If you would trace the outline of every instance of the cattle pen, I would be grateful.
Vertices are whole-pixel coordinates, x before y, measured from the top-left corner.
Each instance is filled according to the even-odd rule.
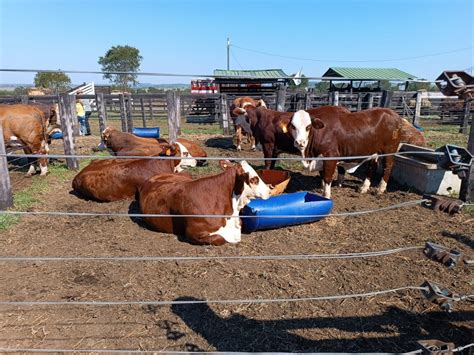
[[[70,95],[31,97],[21,100],[59,103],[63,140],[53,140],[50,146],[51,172],[48,176],[25,178],[21,162],[6,163],[5,153],[0,150],[13,194],[14,206],[1,215],[9,226],[0,231],[0,269],[0,351],[101,352],[205,352],[219,351],[420,352],[434,344],[431,339],[437,339],[454,352],[469,351],[473,325],[471,264],[459,262],[449,267],[428,257],[429,242],[459,251],[470,262],[472,258],[472,205],[466,203],[464,213],[451,215],[423,207],[428,201],[414,190],[392,183],[387,194],[357,194],[358,177],[349,177],[342,187],[334,189],[334,209],[331,215],[318,222],[244,234],[241,243],[215,247],[191,245],[172,235],[150,231],[144,224],[135,200],[101,203],[79,198],[71,193],[70,183],[77,171],[93,159],[110,159],[109,155],[96,151],[104,128],[109,125],[129,133],[136,127],[159,126],[161,134],[172,139],[180,136],[193,140],[208,152],[208,166],[188,170],[194,178],[218,172],[217,159],[246,160],[257,168],[264,162],[260,152],[235,151],[231,137],[232,125],[229,115],[230,96],[219,94],[200,96],[170,93],[157,95],[98,95],[82,97],[95,101],[96,111],[91,121],[93,136],[79,136],[72,106],[76,98]],[[428,136],[428,126],[437,129],[446,125],[422,117],[436,115],[436,105],[423,108],[420,93],[341,94],[292,93],[285,92],[284,111],[315,107],[325,104],[341,105],[355,111],[378,106],[389,107],[424,126],[429,142],[437,147],[440,138],[435,134]],[[320,191],[320,177],[305,172],[295,156],[283,155],[278,166],[292,173],[287,192]],[[457,132],[464,120],[457,119],[448,139],[458,138],[464,147],[468,136]],[[190,114],[197,99],[206,101],[210,108],[199,114]],[[434,284],[453,292],[440,297],[432,296]],[[264,98],[271,108],[277,108],[277,95]],[[22,98],[7,98],[12,102]]]

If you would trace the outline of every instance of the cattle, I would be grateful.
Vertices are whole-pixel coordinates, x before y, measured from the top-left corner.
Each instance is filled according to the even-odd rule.
[[[405,119],[403,117],[402,122],[401,134],[401,138],[400,142],[403,143],[407,143],[415,145],[424,147],[427,145],[426,142],[425,138],[422,132],[415,127]]]
[[[234,124],[235,132],[236,148],[239,152],[241,149],[242,138],[244,134],[248,136],[251,144],[251,150],[256,151],[256,145],[255,138],[250,130],[243,130],[242,124],[238,120],[238,116],[242,115],[241,111],[236,111],[236,109],[244,109],[248,106],[257,107],[261,106],[266,108],[266,105],[263,100],[255,100],[250,97],[247,96],[243,97],[239,97],[234,100],[230,108],[230,114]]]
[[[300,110],[293,115],[289,126],[289,130],[294,139],[294,143],[304,158],[321,156],[328,157],[355,156],[368,156],[380,154],[393,153],[397,151],[401,137],[402,119],[391,109],[376,108],[354,113],[342,113],[332,116],[328,116],[321,113],[316,115]],[[330,198],[332,178],[337,164],[337,160],[324,160],[323,165],[323,188],[325,197]],[[386,156],[384,160],[384,174],[378,190],[379,195],[384,192],[394,163],[394,156]],[[360,190],[361,194],[367,192],[370,186],[370,181],[376,165],[372,164],[368,175]]]
[[[72,187],[75,192],[85,197],[101,202],[108,202],[125,199],[133,198],[135,195],[139,186],[148,179],[158,174],[175,172],[181,159],[171,160],[143,159],[108,159],[106,160],[95,160],[77,174],[73,180]],[[160,155],[173,156],[179,153],[176,146],[171,145]]]
[[[162,138],[146,138],[138,137],[130,133],[121,132],[113,128],[107,127],[102,134],[103,139],[107,147],[117,156],[149,156],[159,154],[162,152],[162,144],[168,145],[169,144],[167,140]],[[179,151],[182,157],[190,158],[195,157],[203,158],[207,157],[207,153],[197,144],[183,138],[179,138],[176,142],[180,148]],[[186,166],[190,166],[194,167],[204,165],[208,162],[202,159],[183,159],[178,168],[181,172],[181,167]]]
[[[201,146],[195,143],[183,138],[178,138],[175,143],[179,145],[182,157],[187,157],[188,159],[183,159],[181,165],[182,166],[191,166],[189,167],[202,166],[207,165],[207,160],[203,159],[189,159],[190,158],[206,158],[207,154]],[[163,143],[168,143],[167,139],[157,138],[158,142]]]
[[[205,177],[195,180],[185,177],[176,177],[175,175],[165,174],[154,176],[142,185],[139,190],[139,202],[141,213],[146,214],[159,214],[186,215],[182,217],[144,217],[145,222],[153,229],[160,232],[171,233],[184,237],[191,243],[201,245],[206,244],[221,245],[227,242],[236,243],[241,240],[241,224],[239,218],[239,210],[253,198],[268,198],[270,194],[270,189],[258,176],[252,167],[245,161],[235,164],[225,161],[220,164],[225,170],[219,174]],[[189,215],[231,215],[234,217],[189,217]]]
[[[264,107],[258,107],[247,105],[245,109],[241,108],[235,108],[235,114],[246,115],[255,138],[262,147],[265,158],[277,158],[280,153],[283,152],[294,154],[300,154],[299,149],[295,147],[293,138],[287,129],[293,114],[292,112],[282,112],[270,110]],[[307,110],[312,114],[317,115],[321,113],[328,117],[336,115],[339,113],[350,113],[346,108],[335,106],[323,106],[318,108]],[[265,160],[265,169],[274,169],[276,161]]]
[[[48,142],[47,144],[46,119],[43,113],[37,108],[33,106],[20,104],[15,105],[0,105],[0,123],[3,129],[3,136],[7,151],[19,149],[23,149],[25,154],[42,154],[46,155],[49,151]],[[35,162],[39,163],[42,177],[48,173],[48,158],[28,158],[29,169],[26,176],[32,176],[35,172]]]

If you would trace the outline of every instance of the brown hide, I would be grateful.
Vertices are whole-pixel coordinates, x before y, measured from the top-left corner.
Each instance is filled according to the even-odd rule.
[[[102,134],[106,146],[118,156],[148,156],[157,155],[162,152],[162,148],[157,139],[151,138],[146,138],[138,137],[130,133],[120,131],[113,128],[107,127]]]
[[[401,138],[400,142],[403,143],[407,143],[419,146],[425,147],[426,145],[426,141],[424,136],[422,132],[421,132],[411,124],[405,119],[402,119]]]
[[[14,143],[11,139],[12,136],[16,136],[24,150],[25,154],[47,154],[49,149],[47,143],[45,120],[43,113],[37,108],[33,106],[20,104],[16,105],[2,105],[0,107],[0,123],[3,129],[3,136],[5,144],[8,150],[10,143]],[[41,167],[47,167],[47,158],[40,158],[29,161],[32,163],[38,159]]]
[[[172,173],[179,160],[128,159],[110,159],[106,160],[96,160],[92,162],[73,178],[72,186],[75,191],[86,197],[103,202],[107,202],[131,198],[135,196],[138,188],[143,182],[156,175],[164,173]]]
[[[254,107],[247,107],[247,115],[249,119],[253,134],[257,142],[261,144],[265,158],[277,158],[281,152],[296,154],[300,154],[299,150],[294,145],[294,140],[288,130],[288,126],[294,113],[290,112],[282,112],[270,110],[263,107],[256,108]],[[332,117],[340,113],[350,113],[346,108],[335,106],[323,106],[318,108],[307,110],[310,115],[316,115],[323,114],[327,117]],[[274,169],[276,160],[268,161],[265,161],[265,169]]]
[[[243,170],[241,166],[237,164],[221,173],[195,180],[182,176],[178,177],[168,174],[156,176],[150,179],[141,186],[139,192],[139,201],[141,213],[149,214],[205,215],[210,214],[231,215],[233,211],[232,206],[232,194],[239,186],[243,189],[243,179],[248,179],[248,175]],[[227,223],[224,218],[178,217],[145,217],[144,219],[149,226],[157,231],[184,236],[193,244],[205,244],[220,245],[226,242],[222,236],[218,235],[209,236]]]
[[[199,157],[203,158],[207,157],[207,154],[201,146],[197,144],[186,139],[180,138],[179,137],[176,141],[184,146],[188,150],[192,157],[199,158]],[[198,160],[197,158],[197,162],[198,166],[206,165],[207,161],[208,160]],[[160,143],[168,143],[167,139],[159,138],[156,140]]]
[[[239,97],[234,100],[230,107],[230,114],[232,119],[234,123],[236,145],[238,149],[241,145],[243,136],[249,136],[250,141],[252,148],[256,143],[254,137],[247,132],[243,130],[241,126],[235,123],[236,118],[239,116],[238,110],[235,108],[244,108],[250,106],[256,107],[260,104],[251,97],[245,96],[243,97]]]
[[[321,154],[325,157],[352,156],[367,156],[377,153],[381,154],[388,153],[393,153],[397,151],[401,136],[400,132],[402,124],[402,120],[397,113],[390,109],[376,108],[353,113],[341,113],[334,115],[329,115],[322,112],[318,114],[310,114],[313,121],[313,127],[310,132],[309,142],[305,152],[305,157],[316,157]],[[332,180],[337,161],[323,161],[324,180],[328,185]],[[388,181],[394,161],[394,156],[385,157],[384,182]],[[313,128],[320,127],[322,122],[323,128]]]

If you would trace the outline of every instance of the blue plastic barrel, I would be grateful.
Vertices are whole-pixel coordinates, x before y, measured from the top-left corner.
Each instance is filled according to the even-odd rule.
[[[63,133],[61,132],[55,131],[57,132],[55,132],[52,134],[50,136],[51,139],[62,139],[63,137]]]
[[[329,214],[333,206],[333,201],[313,193],[303,191],[294,193],[273,196],[266,200],[260,199],[254,199],[240,211],[240,216],[256,216],[251,218],[241,218],[242,222],[242,228],[244,232],[252,232],[257,230],[272,229],[286,226],[313,222],[318,220]],[[295,217],[279,218],[263,217],[266,216],[295,216]],[[300,218],[296,217],[301,215],[317,215],[320,217],[304,217]]]
[[[155,127],[143,128],[139,127],[137,128],[133,128],[132,133],[137,136],[145,138],[159,138],[160,136],[160,129],[159,127]]]

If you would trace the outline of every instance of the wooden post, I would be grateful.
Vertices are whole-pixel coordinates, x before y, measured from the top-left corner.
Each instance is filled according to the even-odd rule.
[[[75,142],[73,128],[73,118],[74,114],[72,114],[71,109],[71,103],[75,103],[75,97],[67,94],[61,94],[59,102],[59,107],[61,119],[61,129],[63,133],[63,138],[64,150],[66,155],[75,155]],[[78,169],[79,165],[78,163],[78,159],[73,157],[67,157],[66,161],[68,169]]]
[[[175,143],[178,137],[180,129],[180,98],[178,93],[171,90],[167,92],[166,98],[168,115],[168,130],[169,128],[168,137],[170,143]]]
[[[310,93],[306,93],[305,95],[304,108],[306,110],[311,108],[312,107],[311,102],[311,95]]]
[[[8,208],[13,206],[13,197],[8,167],[7,156],[0,156],[0,210],[5,210]],[[0,154],[5,155],[6,153],[3,135],[3,128],[0,123]]]
[[[105,130],[106,126],[106,119],[107,121],[106,112],[104,98],[104,94],[102,93],[97,93],[96,96],[96,103],[98,115],[99,123],[99,127],[101,138],[102,136],[102,132]]]
[[[460,126],[459,133],[466,133],[468,125],[468,121],[470,116],[471,106],[472,99],[467,98],[464,100],[463,113],[463,119]],[[471,130],[472,132],[472,127]]]
[[[373,108],[374,96],[372,93],[369,93],[368,96],[368,109],[369,109]]]
[[[463,201],[474,201],[474,164],[471,164],[469,173],[467,177],[461,181],[460,194],[460,199]],[[471,123],[469,138],[468,142],[467,149],[470,153],[474,155],[474,118]],[[470,114],[470,110],[468,110],[466,112],[466,107],[470,109],[471,106],[471,100],[465,100],[464,107],[465,108],[464,112],[464,116],[463,120],[468,121]]]
[[[26,104],[24,105],[28,104],[29,99],[27,95],[22,95],[20,96],[21,104]]]
[[[127,94],[125,99],[126,109],[127,130],[130,133],[132,133],[133,129],[133,122],[132,103],[132,98],[131,94]]]
[[[284,112],[285,110],[286,89],[286,85],[282,84],[281,86],[280,84],[278,91],[277,90],[276,107],[276,111]]]
[[[392,100],[393,92],[391,91],[383,90],[380,106],[385,108],[389,108]]]
[[[412,124],[419,126],[420,115],[421,111],[422,99],[422,93],[421,91],[417,91],[416,98],[415,108],[413,120]]]
[[[124,94],[119,94],[120,111],[121,123],[122,132],[127,132],[127,121],[126,106],[125,101]]]
[[[151,101],[152,101],[151,96],[149,101],[148,99],[148,108],[150,111],[150,120],[153,120],[153,105]]]
[[[146,121],[145,114],[144,101],[143,97],[141,98],[140,99],[141,111],[142,121],[143,127],[146,128]]]
[[[229,124],[228,108],[227,101],[227,95],[225,94],[221,94],[220,97],[220,114],[222,122],[223,132],[226,135],[230,135]]]
[[[77,113],[76,108],[76,95],[70,95],[70,100],[68,100],[68,108],[69,114],[72,120],[72,124],[73,134],[75,136],[79,136],[80,129],[80,125],[79,125]]]
[[[357,111],[361,111],[362,109],[362,99],[364,95],[360,93],[358,93],[357,109]]]
[[[339,106],[339,93],[338,91],[334,91],[333,93],[332,91],[331,104],[334,106]]]

